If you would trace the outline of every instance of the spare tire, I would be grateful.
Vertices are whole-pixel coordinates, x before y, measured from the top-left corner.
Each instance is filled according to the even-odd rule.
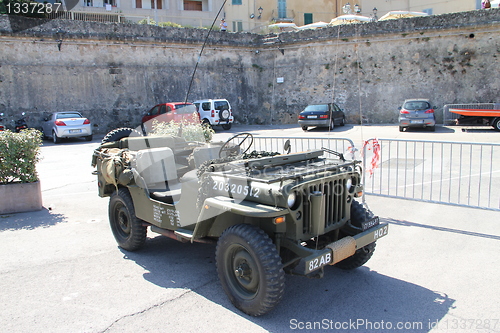
[[[118,128],[108,133],[102,140],[101,144],[122,140],[120,139],[128,137],[133,133],[135,134],[132,136],[142,136],[142,134],[138,131],[134,129],[130,128]]]
[[[229,119],[230,115],[230,111],[228,109],[224,109],[220,111],[219,110],[219,114],[220,120],[225,121]]]

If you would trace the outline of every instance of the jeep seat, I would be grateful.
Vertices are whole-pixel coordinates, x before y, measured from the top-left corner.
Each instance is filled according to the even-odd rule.
[[[215,143],[216,144],[212,143],[208,145],[203,147],[198,147],[194,149],[192,154],[194,160],[195,168],[199,168],[203,163],[210,160],[217,159],[219,158],[219,154],[222,143],[219,144]]]
[[[177,201],[180,199],[181,191],[181,185],[178,180],[177,175],[177,170],[173,150],[167,147],[158,148],[142,149],[137,152],[135,163],[135,169],[143,179],[147,190],[149,191],[151,198],[168,203],[172,203]]]

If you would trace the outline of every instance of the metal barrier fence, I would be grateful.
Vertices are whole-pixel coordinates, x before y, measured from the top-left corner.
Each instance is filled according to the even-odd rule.
[[[315,149],[320,149],[323,147],[336,151],[345,155],[355,151],[354,144],[350,139],[344,138],[321,138],[317,137],[309,138],[297,138],[275,137],[258,137],[256,136],[250,150],[273,152],[278,152],[282,153],[287,150],[284,147],[288,139],[290,143],[290,152],[292,153],[305,151]],[[346,158],[354,158],[350,155],[346,155]],[[247,142],[242,147],[249,143]]]
[[[450,104],[444,105],[443,110],[443,125],[456,125],[456,119],[458,119],[459,115],[454,113],[450,112],[450,108],[459,109],[495,109],[495,107],[498,107],[498,102],[497,104],[493,103],[476,103],[472,104]]]
[[[345,154],[347,158],[363,159],[363,183],[367,194],[479,208],[500,211],[500,144],[482,143],[468,143],[437,141],[385,139],[371,139],[366,142],[360,154],[356,152],[353,142],[346,138],[318,138],[255,137],[251,150],[285,153],[285,144],[289,140],[291,152],[296,152],[326,148]],[[244,150],[251,142],[245,141],[241,146]]]
[[[443,142],[444,141],[413,141],[390,139],[369,139],[363,148],[364,179],[365,193],[383,196],[457,205],[496,210],[500,210],[500,144]]]

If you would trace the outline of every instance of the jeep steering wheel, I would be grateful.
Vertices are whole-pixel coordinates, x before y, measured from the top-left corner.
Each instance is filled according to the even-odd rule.
[[[243,143],[250,137],[250,143],[246,149],[239,154],[244,154],[249,150],[253,143],[254,139],[253,135],[249,133],[240,133],[228,139],[222,146],[219,152],[219,156],[220,158],[237,155]],[[234,145],[230,146],[230,144],[231,143]]]

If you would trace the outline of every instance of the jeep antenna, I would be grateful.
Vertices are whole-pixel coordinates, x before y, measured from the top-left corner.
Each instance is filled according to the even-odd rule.
[[[208,32],[204,42],[201,49],[194,69],[188,88],[185,99],[185,104],[186,102],[187,104],[189,95],[197,68],[199,64],[201,57],[207,42],[211,32],[221,12],[224,7],[227,0],[224,0]]]

